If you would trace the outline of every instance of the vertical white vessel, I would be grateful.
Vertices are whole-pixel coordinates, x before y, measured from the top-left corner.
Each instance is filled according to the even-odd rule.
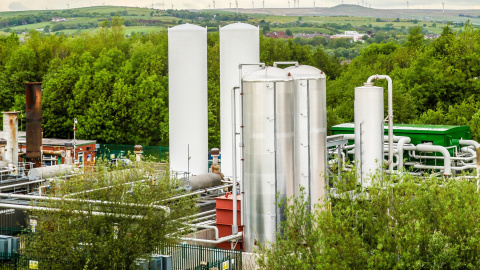
[[[220,28],[220,104],[221,166],[222,173],[226,176],[233,176],[232,167],[233,160],[232,151],[233,143],[232,138],[233,134],[232,127],[232,88],[240,86],[239,64],[247,64],[258,63],[260,59],[259,44],[259,28],[250,24],[240,23],[234,23]],[[241,71],[245,74],[258,68],[253,66],[243,66]],[[237,175],[240,175],[240,151],[237,149]],[[239,133],[240,121],[237,121],[237,131]],[[236,108],[241,108],[238,102]],[[237,101],[241,100],[237,97]]]
[[[199,26],[188,24],[184,24],[168,29],[169,99],[169,148],[170,170],[180,172],[188,172],[192,174],[199,174],[208,172],[208,114],[207,57],[207,29]]]

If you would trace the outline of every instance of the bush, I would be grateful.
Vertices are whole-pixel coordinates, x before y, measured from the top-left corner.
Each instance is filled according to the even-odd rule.
[[[286,220],[280,228],[284,235],[278,234],[275,242],[268,248],[264,246],[259,248],[259,265],[264,269],[478,269],[480,265],[480,197],[477,188],[476,180],[470,181],[466,179],[439,179],[432,177],[421,178],[407,175],[382,181],[376,178],[376,184],[367,191],[358,189],[349,190],[341,188],[336,198],[327,198],[325,203],[318,207],[314,214],[307,211],[308,201],[304,194],[296,198],[291,198],[286,210]]]

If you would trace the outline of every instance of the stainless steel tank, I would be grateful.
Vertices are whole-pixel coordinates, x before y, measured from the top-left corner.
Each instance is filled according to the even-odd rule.
[[[244,195],[243,205],[244,215],[244,249],[249,252],[253,251],[254,243],[266,243],[275,239],[275,234],[283,216],[283,207],[278,207],[278,203],[285,197],[287,189],[293,189],[293,132],[294,128],[293,105],[293,82],[287,71],[274,67],[264,67],[245,75],[242,80],[243,106],[242,114],[243,122],[243,173]],[[276,198],[276,193],[280,194]]]
[[[322,71],[314,67],[304,65],[298,66],[298,65],[284,69],[289,72],[294,81],[294,114],[295,124],[294,151],[295,155],[294,188],[294,194],[287,194],[287,196],[300,194],[300,186],[304,187],[307,195],[310,199],[312,211],[315,204],[319,202],[326,194],[326,164],[327,160],[326,141],[327,122],[326,113],[326,76]]]

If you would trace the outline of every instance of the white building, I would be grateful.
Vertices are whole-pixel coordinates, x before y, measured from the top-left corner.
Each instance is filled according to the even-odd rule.
[[[345,31],[345,33],[343,34],[339,34],[331,36],[331,39],[341,38],[345,38],[352,39],[354,43],[355,42],[360,41],[365,42],[362,40],[363,36],[367,35],[368,37],[368,34],[360,33],[355,32],[357,31]]]

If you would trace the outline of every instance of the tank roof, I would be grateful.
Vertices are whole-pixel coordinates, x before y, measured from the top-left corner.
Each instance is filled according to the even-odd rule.
[[[255,70],[249,73],[243,77],[243,81],[250,82],[258,82],[262,81],[266,82],[275,81],[289,81],[293,79],[289,76],[289,75],[288,71],[275,67],[264,67]]]
[[[185,24],[179,25],[172,27],[168,29],[169,32],[176,31],[198,31],[200,30],[207,31],[207,29],[203,27],[196,25],[187,23]]]
[[[256,26],[250,24],[238,22],[236,23],[232,23],[220,28],[220,30],[230,30],[228,31],[237,30],[256,30],[260,29]]]
[[[326,77],[324,73],[319,69],[312,66],[306,65],[301,65],[297,66],[293,66],[285,68],[291,75],[293,79],[313,79],[324,78]]]

